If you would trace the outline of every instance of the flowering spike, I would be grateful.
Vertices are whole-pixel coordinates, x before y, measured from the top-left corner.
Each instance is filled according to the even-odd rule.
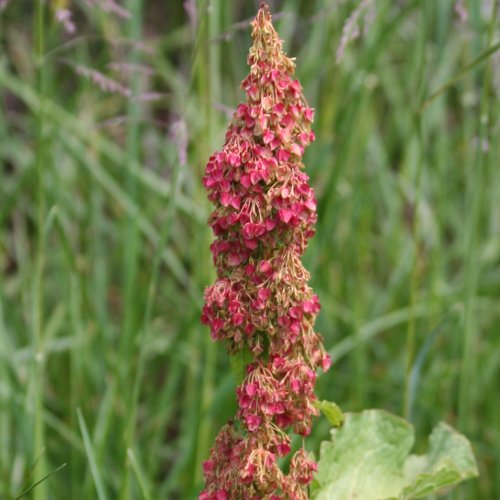
[[[310,127],[314,111],[306,103],[300,83],[293,76],[296,65],[282,52],[282,44],[272,24],[268,6],[264,2],[251,24],[253,43],[248,58],[250,72],[241,85],[248,98],[235,111],[222,149],[210,157],[203,180],[209,198],[215,206],[208,220],[216,238],[211,247],[218,280],[205,291],[202,321],[209,326],[213,340],[224,340],[230,355],[243,350],[253,356],[245,377],[236,390],[239,407],[236,420],[229,423],[220,431],[208,459],[204,464],[205,489],[200,495],[200,500],[237,499],[307,499],[307,487],[317,466],[302,448],[292,456],[288,474],[283,473],[276,460],[291,453],[289,431],[304,436],[310,434],[312,417],[316,415],[314,388],[317,368],[328,369],[331,362],[323,347],[321,336],[312,329],[321,305],[308,284],[309,274],[300,261],[316,220],[316,200],[303,169],[302,157],[305,147],[315,139]]]

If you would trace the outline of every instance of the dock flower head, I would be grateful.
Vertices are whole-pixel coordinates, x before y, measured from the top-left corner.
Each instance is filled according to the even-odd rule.
[[[276,460],[290,454],[290,432],[305,436],[310,434],[312,419],[317,413],[314,391],[317,368],[327,370],[332,362],[323,347],[321,336],[314,331],[314,321],[320,309],[319,299],[308,285],[310,275],[299,260],[314,232],[316,217],[316,200],[302,161],[304,150],[315,138],[311,129],[314,113],[305,100],[300,83],[294,77],[295,63],[283,53],[281,41],[273,26],[268,6],[263,3],[251,25],[253,42],[248,58],[250,72],[241,85],[247,100],[238,106],[227,131],[223,147],[209,158],[203,180],[209,199],[216,206],[208,218],[215,237],[211,249],[217,273],[217,281],[206,289],[202,318],[215,341],[224,341],[230,355],[246,349],[253,357],[243,381],[235,390],[239,408],[235,419],[222,428],[204,465],[205,487],[199,498],[203,500],[237,499],[305,499],[316,465],[303,448],[292,456],[288,473],[282,472]]]

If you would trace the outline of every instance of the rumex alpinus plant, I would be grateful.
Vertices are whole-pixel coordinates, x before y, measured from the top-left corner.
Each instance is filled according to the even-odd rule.
[[[217,281],[206,290],[202,321],[209,326],[213,340],[224,340],[230,355],[246,353],[252,357],[244,378],[237,388],[238,410],[236,417],[221,429],[204,467],[205,489],[199,496],[203,500],[278,498],[305,499],[316,464],[302,447],[291,458],[288,474],[279,467],[278,458],[291,454],[289,431],[304,436],[310,434],[312,417],[316,415],[314,388],[317,368],[327,370],[331,363],[323,347],[321,336],[312,329],[320,306],[308,283],[309,275],[300,260],[316,220],[316,200],[303,169],[302,157],[305,147],[315,138],[311,128],[313,111],[305,101],[300,83],[294,77],[294,62],[282,52],[282,43],[273,27],[268,6],[263,3],[252,25],[253,44],[248,57],[250,72],[241,84],[248,101],[238,106],[227,132],[223,148],[210,157],[203,182],[215,208],[208,219],[216,237],[211,247],[217,272]]]

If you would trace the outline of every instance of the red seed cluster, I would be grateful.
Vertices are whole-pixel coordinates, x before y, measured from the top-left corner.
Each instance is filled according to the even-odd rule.
[[[304,149],[315,138],[310,128],[314,113],[305,101],[300,83],[293,78],[294,64],[282,51],[282,43],[272,25],[268,7],[263,3],[252,25],[253,44],[248,59],[250,73],[241,84],[247,95],[247,102],[238,106],[228,130],[224,146],[209,159],[203,181],[209,197],[216,207],[208,218],[216,239],[211,247],[218,276],[217,282],[206,290],[202,321],[209,326],[213,340],[224,340],[230,354],[245,350],[254,356],[245,378],[237,390],[239,408],[236,420],[227,424],[219,433],[209,459],[204,463],[205,489],[200,496],[200,500],[245,499],[304,499],[316,465],[302,448],[294,454],[287,475],[279,468],[277,458],[290,454],[290,431],[302,435],[310,434],[312,417],[316,414],[314,390],[317,368],[328,370],[330,359],[323,348],[321,336],[314,331],[314,322],[321,305],[308,285],[309,275],[300,261],[316,220],[316,200],[301,161]]]

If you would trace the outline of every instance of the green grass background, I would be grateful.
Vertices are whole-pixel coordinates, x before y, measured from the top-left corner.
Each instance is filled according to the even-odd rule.
[[[212,236],[205,222],[210,209],[200,182],[208,156],[222,145],[229,112],[244,98],[238,84],[246,73],[246,56],[250,41],[248,22],[256,10],[256,1],[192,0],[198,16],[190,22],[181,0],[130,0],[123,4],[132,16],[127,20],[81,1],[10,2],[0,14],[0,499],[12,499],[63,464],[67,464],[24,496],[36,499],[193,499],[202,486],[201,467],[217,430],[235,411],[234,382],[223,346],[213,344],[199,320],[203,289],[215,279],[209,249]],[[460,488],[453,498],[500,499],[500,226],[499,113],[500,61],[494,53],[468,68],[499,36],[499,14],[491,1],[467,0],[468,20],[460,23],[451,0],[376,0],[373,20],[368,12],[359,19],[360,38],[350,43],[340,64],[335,63],[343,26],[358,2],[344,0],[272,1],[271,5],[288,54],[297,57],[297,72],[310,105],[316,109],[316,142],[306,151],[305,164],[319,201],[317,231],[304,259],[323,307],[317,325],[334,360],[333,368],[318,381],[318,396],[336,401],[346,412],[377,407],[408,416],[417,428],[417,452],[426,449],[425,437],[437,421],[448,421],[471,439],[479,464],[481,477]],[[94,69],[127,86],[132,96],[103,90],[77,68]],[[70,37],[54,19],[55,4],[71,9],[78,31]],[[315,452],[329,433],[325,419],[318,419],[306,446]],[[454,77],[454,83],[422,110],[422,105],[433,92]]]

